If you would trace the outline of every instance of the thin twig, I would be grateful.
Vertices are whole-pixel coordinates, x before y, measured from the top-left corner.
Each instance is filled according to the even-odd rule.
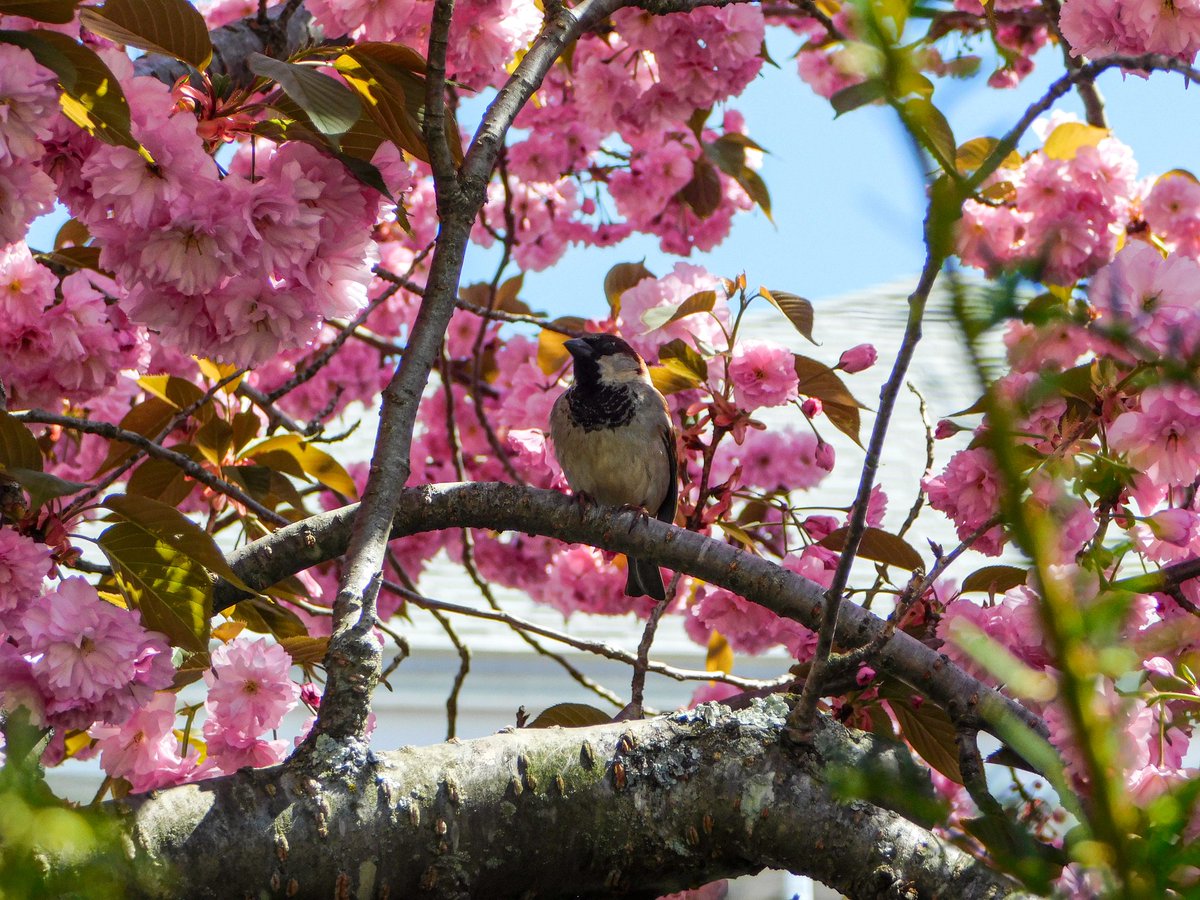
[[[148,455],[171,463],[198,482],[244,506],[265,521],[278,525],[289,525],[289,520],[263,505],[234,485],[221,479],[187,456],[163,447],[150,439],[112,424],[51,413],[39,408],[15,416],[20,420],[33,423],[55,425],[120,441],[136,446]]]
[[[430,613],[444,630],[458,653],[460,664],[451,689],[446,701],[447,723],[447,734],[446,739],[450,740],[456,737],[458,705],[458,698],[466,678],[470,670],[471,654],[466,644],[460,639],[447,617],[437,610],[429,609]]]
[[[485,610],[432,598],[385,578],[384,588],[404,598],[418,607],[505,624],[515,631],[529,632],[583,651],[632,666],[638,663],[637,655],[605,643],[575,637],[567,633],[546,627],[503,611]],[[775,679],[752,679],[735,676],[730,673],[678,668],[648,659],[645,670],[678,681],[718,681],[746,691],[773,690],[790,683],[794,678],[790,675]]]
[[[823,606],[817,645],[801,697],[789,717],[788,727],[789,739],[806,744],[810,738],[821,685],[824,680],[837,626],[838,614],[851,568],[866,526],[866,513],[895,403],[920,337],[925,307],[942,263],[940,255],[930,246],[918,285],[909,299],[909,314],[905,332],[891,372],[880,393],[880,401],[841,555]]]
[[[642,714],[645,681],[650,651],[657,629],[658,624],[663,614],[673,600],[681,577],[680,573],[675,572],[665,593],[665,599],[655,603],[644,629],[638,648],[631,684],[630,718],[640,718]]]

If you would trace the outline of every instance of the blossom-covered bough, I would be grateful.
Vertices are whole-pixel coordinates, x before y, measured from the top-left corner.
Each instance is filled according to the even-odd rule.
[[[1104,72],[1196,82],[1200,10],[1193,2],[811,2],[466,0],[183,4],[182,0],[0,0],[0,687],[5,759],[0,775],[0,882],[52,896],[85,883],[99,895],[660,895],[771,866],[812,875],[852,896],[1167,895],[1195,889],[1195,772],[1186,764],[1197,704],[1200,428],[1200,183],[1184,169],[1141,177],[1130,149],[1108,128],[1096,79]],[[523,274],[555,266],[570,246],[608,247],[641,233],[683,258],[719,245],[740,212],[772,210],[758,146],[733,103],[765,64],[768,27],[795,46],[798,75],[840,113],[886,103],[907,129],[926,178],[925,266],[909,299],[905,334],[865,432],[851,377],[877,362],[873,345],[834,346],[830,364],[744,333],[755,306],[813,340],[814,307],[800,297],[679,261],[666,274],[620,263],[605,278],[606,316],[547,318],[525,303]],[[645,357],[679,424],[680,510],[675,525],[570,500],[546,433],[550,407],[564,387],[567,337],[616,330]],[[420,749],[370,748],[371,699],[381,678],[404,678],[406,615],[433,614],[464,662],[447,704],[449,737],[470,653],[454,622],[471,615],[513,630],[607,707],[560,706],[493,737]],[[902,526],[889,531],[878,472],[894,409],[939,285],[977,367],[982,399],[928,428],[931,467]],[[1066,73],[1002,135],[959,139],[933,99],[941,78],[973,78],[991,56],[990,90],[1016,85],[1048,42],[1059,46]],[[500,585],[573,616],[637,614],[647,623],[636,653],[530,622],[502,607]],[[108,776],[92,807],[68,812],[46,791],[40,769],[90,757]],[[820,501],[837,430],[865,448],[856,498],[847,509]],[[676,573],[665,604],[625,598],[622,554],[654,559]],[[680,616],[705,665],[682,670],[651,658],[661,616]],[[691,710],[642,717],[646,675],[702,682]],[[426,595],[419,576],[439,554],[462,570],[483,605]],[[553,645],[604,655],[630,666],[628,693],[594,682]],[[370,466],[344,450],[354,402],[381,408]],[[732,675],[732,658],[783,646],[794,662],[771,680]],[[951,519],[961,544],[950,548],[911,539],[933,509]],[[470,246],[499,248],[490,281],[461,284]],[[27,244],[31,223],[59,205],[57,236]],[[460,133],[472,94],[489,101],[470,139]],[[300,735],[280,730],[300,703],[313,712]],[[1053,108],[1076,90],[1086,122]],[[994,336],[1003,335],[1005,368],[987,362]],[[957,448],[934,470],[935,436]]]

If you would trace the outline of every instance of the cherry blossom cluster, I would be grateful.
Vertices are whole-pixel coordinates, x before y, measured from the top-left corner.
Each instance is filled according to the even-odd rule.
[[[77,575],[46,584],[52,562],[47,548],[9,528],[0,528],[0,684],[4,687],[0,700],[5,708],[27,707],[37,722],[62,730],[86,727],[96,721],[123,721],[150,700],[155,691],[170,686],[174,673],[169,645],[163,635],[145,629],[136,610],[129,610],[102,599],[93,585]]]
[[[1198,208],[1191,178],[1174,174],[1155,183],[1142,209],[1153,207],[1162,235],[1144,221],[1110,262],[1095,272],[1073,302],[1083,304],[1082,314],[1071,314],[1061,299],[1054,300],[1061,312],[1045,321],[1011,323],[1005,336],[1010,372],[994,385],[991,392],[1015,414],[1014,438],[1031,460],[1022,485],[1024,504],[1056,523],[1053,545],[1045,548],[1057,574],[1080,605],[1100,602],[1103,590],[1098,572],[1111,579],[1125,565],[1141,570],[1193,558],[1200,550],[1200,511],[1196,510],[1193,486],[1200,467],[1200,389],[1191,375],[1200,359],[1200,265],[1187,235]],[[1187,723],[1200,696],[1187,668],[1158,655],[1139,669],[1145,695],[1120,698],[1109,682],[1105,710],[1131,737],[1123,764],[1131,796],[1143,803],[1196,774],[1182,763],[1191,737]],[[954,454],[941,472],[926,481],[929,504],[953,519],[959,536],[979,552],[999,555],[1009,537],[999,518],[1004,482],[984,419],[971,446]],[[1040,628],[1039,596],[1031,586],[1020,585],[982,607],[964,598],[948,602],[939,627],[952,657],[969,668],[977,663],[954,642],[964,622],[990,636],[1031,669],[1053,673],[1056,665]],[[1178,590],[1136,596],[1121,626],[1120,641],[1188,653],[1196,644],[1192,605],[1200,596],[1193,582],[1185,580]],[[1040,706],[1071,773],[1085,788],[1086,776],[1072,726],[1058,705]],[[1171,703],[1153,702],[1160,690],[1182,697]],[[938,436],[950,437],[961,428],[944,422]],[[1114,531],[1126,537],[1112,551]]]
[[[1070,137],[1089,127],[1057,114],[1036,125],[1046,147],[1029,154],[1020,164],[1002,168],[986,180],[981,197],[964,203],[959,235],[959,253],[964,263],[981,268],[992,276],[1018,267],[1031,272],[1038,281],[1065,286],[1090,275],[1113,258],[1138,201],[1137,168],[1129,147],[1098,129],[1089,134],[1099,140],[1073,147]]]

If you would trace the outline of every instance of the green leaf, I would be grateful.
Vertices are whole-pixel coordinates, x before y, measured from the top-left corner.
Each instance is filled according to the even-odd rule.
[[[247,628],[256,633],[272,635],[281,640],[308,636],[307,629],[303,622],[295,613],[278,603],[266,597],[255,597],[238,602],[230,611],[234,619],[245,623]]]
[[[178,411],[176,407],[156,397],[150,397],[135,406],[124,416],[119,424],[121,429],[152,439],[156,438],[173,420]],[[118,440],[112,440],[107,455],[93,476],[98,476],[122,464],[139,451],[133,444]]]
[[[824,414],[832,424],[861,447],[859,435],[861,424],[859,409],[866,408],[855,399],[836,372],[824,364],[798,354],[795,358],[795,367],[798,377],[798,390],[801,395],[816,397],[822,401]]]
[[[939,163],[945,163],[948,167],[953,168],[956,160],[957,146],[950,124],[938,108],[926,98],[916,98],[905,102],[905,108],[911,121],[918,130],[918,136]]]
[[[694,164],[693,177],[679,192],[679,198],[691,208],[699,218],[705,219],[712,215],[720,206],[722,195],[721,183],[715,167],[703,157],[698,157]]]
[[[708,369],[707,362],[702,355],[691,346],[681,339],[675,339],[659,347],[659,361],[666,368],[691,378],[698,383],[704,382],[708,376]]]
[[[664,326],[696,313],[712,311],[716,303],[717,297],[715,290],[705,290],[693,294],[680,304],[665,322]]]
[[[766,299],[784,314],[800,334],[810,342],[816,344],[812,331],[814,323],[814,309],[812,303],[806,299],[794,294],[782,291],[773,291],[761,286],[758,293]]]
[[[908,571],[923,569],[924,563],[919,553],[904,539],[875,527],[865,527],[858,551],[859,556],[889,565],[893,565]],[[829,534],[818,543],[822,546],[838,552],[844,549],[848,532],[848,527],[842,527]]]
[[[0,411],[0,465],[7,469],[22,469],[41,472],[43,468],[42,455],[36,439],[27,426],[7,412]]]
[[[285,62],[253,52],[247,59],[248,68],[256,75],[276,81],[288,96],[305,111],[313,125],[325,135],[339,135],[351,128],[364,110],[357,93],[331,77],[323,74],[309,66]]]
[[[213,49],[207,26],[200,12],[185,0],[108,0],[100,8],[83,8],[80,13],[81,23],[94,33],[120,44],[175,58],[191,65],[199,70],[204,70],[211,60]]]
[[[109,68],[95,52],[63,34],[45,30],[0,31],[0,41],[14,44],[30,51],[39,63],[55,72],[63,92],[60,102],[64,114],[73,122],[105,142],[137,150],[149,160],[148,155],[133,136],[130,129],[130,112],[127,101],[119,83]]]
[[[150,458],[145,460],[132,471],[127,482],[127,494],[146,497],[177,508],[191,493],[195,485],[176,464],[164,459]],[[193,451],[189,454],[199,458],[199,453],[190,447],[177,445],[171,448],[177,452]]]
[[[48,500],[76,493],[87,488],[87,484],[67,480],[51,474],[32,469],[7,467],[4,473],[17,481],[28,494],[32,510],[38,509]]]
[[[836,93],[829,100],[837,116],[884,98],[887,92],[885,84],[881,81],[872,79],[848,87]]]
[[[212,601],[212,582],[204,567],[190,557],[157,538],[144,528],[129,522],[118,522],[104,531],[96,541],[111,563],[115,577],[123,595],[140,611],[143,623],[147,628],[164,633],[173,646],[201,653],[207,650]]]
[[[20,16],[42,22],[56,24],[65,24],[72,21],[79,0],[0,0],[0,14]]]
[[[975,592],[985,592],[991,594],[1002,594],[1013,588],[1026,583],[1028,575],[1027,570],[1013,566],[997,565],[984,567],[972,573],[965,578],[960,589],[962,593]]]
[[[281,452],[294,461],[303,475],[309,476],[330,489],[349,498],[357,498],[357,489],[353,480],[341,464],[328,454],[305,441],[297,435],[289,434],[268,438],[246,449],[240,458],[251,458],[262,463],[261,456],[268,453]]]
[[[530,728],[545,728],[553,726],[570,727],[585,727],[610,723],[613,719],[607,712],[583,703],[560,703],[547,708],[526,726]]]
[[[101,505],[142,530],[155,539],[228,581],[241,590],[250,591],[232,569],[211,536],[197,524],[173,507],[149,498],[124,495],[108,495]]]
[[[636,263],[623,263],[613,266],[606,275],[604,281],[604,290],[613,318],[617,317],[620,312],[621,297],[625,291],[639,283],[643,279],[656,277],[645,267],[644,261]]]
[[[908,697],[887,696],[887,702],[899,725],[901,732],[907,741],[920,756],[941,774],[958,784],[963,784],[963,779],[959,765],[955,728],[947,713],[928,700],[915,709]],[[900,691],[887,690],[887,694],[894,694]]]

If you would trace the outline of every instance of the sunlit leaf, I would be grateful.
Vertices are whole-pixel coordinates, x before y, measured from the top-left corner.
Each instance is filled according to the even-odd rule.
[[[731,673],[733,669],[734,657],[733,651],[726,638],[714,629],[708,641],[706,656],[706,671]]]
[[[813,337],[814,309],[811,302],[797,295],[783,291],[774,291],[760,286],[759,293],[784,314],[800,334],[813,344],[817,343]]]
[[[1073,159],[1082,147],[1096,147],[1101,141],[1110,136],[1110,130],[1078,122],[1065,122],[1056,127],[1047,137],[1042,151],[1051,159],[1068,160]]]
[[[924,568],[924,563],[918,551],[902,538],[880,529],[868,526],[864,530],[858,550],[859,556],[911,571]],[[829,534],[819,542],[821,546],[839,552],[844,549],[848,532],[848,527],[842,527]]]
[[[183,555],[198,563],[242,590],[250,590],[234,572],[211,536],[197,524],[173,507],[149,498],[115,494],[106,497],[101,505]]]
[[[60,102],[64,114],[73,122],[105,142],[137,150],[149,159],[148,155],[133,136],[130,129],[130,112],[126,98],[114,74],[95,52],[64,34],[40,29],[27,31],[0,31],[0,41],[14,44],[29,50],[40,64],[54,71],[63,90]]]
[[[254,74],[276,81],[288,96],[305,111],[313,125],[325,135],[338,135],[348,130],[357,121],[363,110],[357,93],[338,81],[309,66],[277,60],[259,53],[251,53],[247,59],[247,66]]]
[[[570,727],[585,727],[609,723],[613,718],[606,712],[583,703],[560,703],[547,708],[526,726],[530,728],[545,728],[553,726]]]
[[[321,663],[328,649],[329,637],[325,636],[314,637],[306,635],[281,638],[279,642],[292,659],[293,664],[300,666],[312,666]]]
[[[286,434],[268,438],[245,449],[239,458],[261,461],[282,454],[296,463],[287,473],[300,477],[308,476],[336,492],[350,498],[357,498],[357,489],[353,480],[340,463],[327,453],[294,434]]]
[[[560,371],[570,358],[569,352],[563,346],[570,336],[544,327],[539,333],[537,359],[539,367],[544,374],[551,375]],[[584,332],[586,323],[584,319],[577,317],[559,317],[550,324],[569,331]]]
[[[623,263],[613,266],[606,275],[604,281],[604,290],[613,318],[619,316],[621,296],[624,292],[644,279],[656,277],[646,267],[643,262],[634,263]]]
[[[92,32],[120,44],[175,58],[203,71],[212,58],[213,49],[207,26],[200,12],[185,0],[107,0],[102,7],[86,7],[80,11],[80,22]]]

